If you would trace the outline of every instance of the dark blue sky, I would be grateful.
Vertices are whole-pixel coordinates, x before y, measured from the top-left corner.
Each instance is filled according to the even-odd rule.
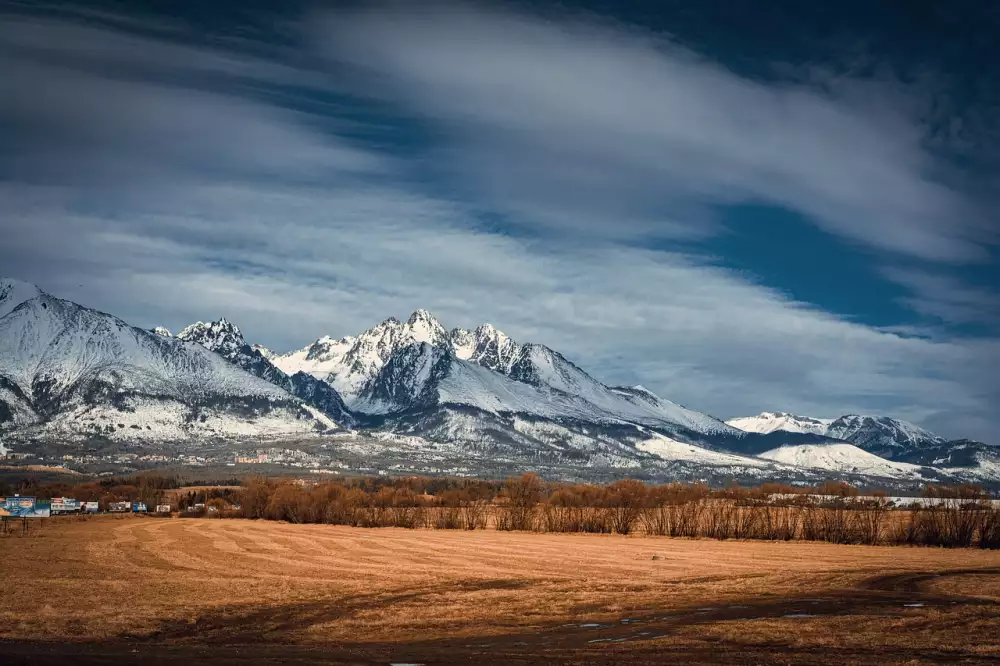
[[[340,4],[217,2],[0,3],[0,148],[0,195],[7,213],[0,222],[0,271],[147,327],[227,315],[254,340],[279,349],[299,347],[323,334],[344,335],[423,306],[452,326],[492,322],[512,335],[558,348],[604,381],[642,383],[670,399],[725,417],[769,409],[833,416],[848,412],[890,413],[955,436],[988,438],[997,424],[1000,313],[997,309],[1000,152],[1000,9],[987,2],[729,2]]]

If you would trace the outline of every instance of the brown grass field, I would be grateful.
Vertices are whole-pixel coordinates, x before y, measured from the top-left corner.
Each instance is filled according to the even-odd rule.
[[[787,664],[1000,663],[1000,552],[963,549],[849,546],[805,542],[715,541],[633,536],[355,528],[258,521],[110,517],[52,519],[26,537],[0,537],[0,664],[183,664],[208,663],[467,664],[760,663]]]

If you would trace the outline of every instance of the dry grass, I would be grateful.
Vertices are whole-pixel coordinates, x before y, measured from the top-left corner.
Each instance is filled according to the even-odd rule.
[[[0,654],[64,657],[69,649],[80,664],[86,654],[128,663],[133,645],[174,654],[179,662],[238,660],[230,646],[253,644],[240,654],[285,661],[353,663],[420,662],[595,663],[672,661],[758,663],[908,663],[1000,660],[1000,552],[919,548],[847,546],[797,542],[747,542],[594,535],[353,528],[238,520],[160,520],[106,517],[58,520],[29,536],[0,538],[0,639]],[[66,641],[103,641],[85,649]],[[42,654],[38,641],[60,641]]]

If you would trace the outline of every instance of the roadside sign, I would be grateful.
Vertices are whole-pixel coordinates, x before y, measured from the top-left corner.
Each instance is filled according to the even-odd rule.
[[[79,512],[82,508],[81,502],[71,498],[53,498],[51,502],[51,513],[58,513]]]
[[[145,513],[148,509],[146,504],[142,502],[135,502],[131,504],[131,509],[133,513]]]
[[[84,508],[85,512],[90,513],[97,513],[99,510],[99,502],[93,501],[89,501],[84,504]]]
[[[131,511],[131,503],[126,501],[124,502],[114,502],[108,504],[108,511],[115,513],[123,513]]]
[[[156,512],[159,513],[171,513],[171,506],[169,505],[157,505],[156,508]]]
[[[10,497],[4,498],[3,503],[0,507],[0,516],[4,517],[23,518],[37,518],[50,516],[50,502],[45,500],[37,500],[33,497]]]

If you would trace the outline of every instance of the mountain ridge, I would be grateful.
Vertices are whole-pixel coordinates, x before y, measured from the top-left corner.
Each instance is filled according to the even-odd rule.
[[[21,436],[44,436],[47,432],[73,438],[101,436],[113,439],[184,439],[234,436],[252,426],[267,434],[307,435],[331,427],[331,420],[319,419],[291,395],[266,382],[235,368],[207,349],[132,326],[113,316],[38,291],[34,296],[21,289],[4,289],[0,307],[6,314],[0,318],[0,424],[6,432],[13,428],[25,429]]]
[[[279,387],[324,413],[340,425],[349,426],[355,422],[355,418],[335,389],[321,380],[300,371],[290,376],[273,364],[260,349],[247,343],[238,327],[223,317],[216,321],[206,323],[200,321],[186,327],[177,334],[178,339],[199,344],[249,373]]]
[[[542,344],[517,342],[490,324],[448,330],[426,310],[416,310],[405,322],[391,316],[358,335],[336,339],[326,336],[296,352],[282,355],[247,341],[237,325],[225,318],[186,326],[174,337],[166,329],[140,330],[113,316],[49,296],[28,283],[0,279],[0,379],[0,433],[42,438],[61,433],[108,436],[121,441],[176,438],[189,441],[217,437],[298,437],[350,427],[360,453],[392,450],[401,460],[442,455],[556,466],[584,470],[613,469],[686,476],[821,479],[835,473],[845,478],[889,478],[902,482],[1000,478],[1000,448],[969,441],[949,442],[910,423],[885,417],[846,415],[837,419],[815,419],[776,411],[726,422],[664,399],[642,386],[611,386],[601,383],[560,353]],[[350,406],[337,392],[337,384],[349,387]]]

